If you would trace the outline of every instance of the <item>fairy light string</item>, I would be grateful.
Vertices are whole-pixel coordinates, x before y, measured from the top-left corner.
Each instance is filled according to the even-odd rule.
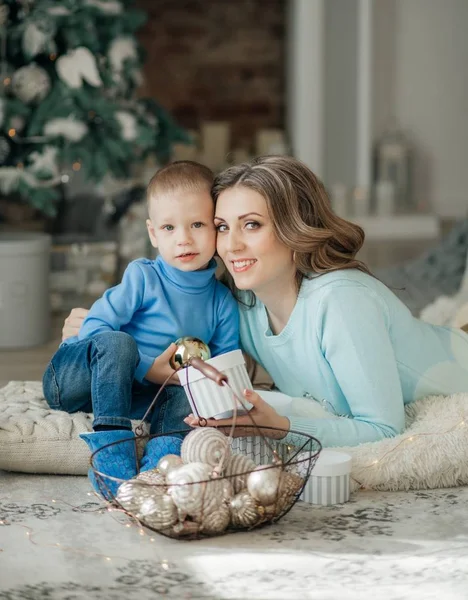
[[[17,527],[25,530],[25,538],[33,545],[40,548],[51,548],[84,556],[101,558],[108,562],[115,560],[131,561],[132,557],[97,552],[86,547],[73,547],[66,543],[58,542],[39,542],[35,538],[40,534],[29,526],[18,523],[10,522],[4,518],[0,520],[0,527]],[[53,504],[59,502],[71,507],[73,511],[83,514],[93,512],[100,514],[111,513],[116,513],[127,516],[126,522],[117,518],[112,514],[111,517],[120,525],[126,528],[134,530],[138,530],[138,535],[146,538],[152,545],[156,540],[153,531],[151,534],[147,533],[137,519],[124,510],[113,506],[108,506],[95,493],[87,492],[88,497],[95,495],[101,500],[101,506],[91,510],[76,506],[62,499],[50,499]],[[159,557],[161,569],[169,570],[170,566],[169,559]],[[0,548],[0,552],[5,551]]]
[[[373,460],[372,462],[359,468],[359,472],[361,472],[368,469],[375,468],[387,457],[392,454],[401,446],[408,443],[414,443],[417,438],[438,436],[445,435],[464,427],[466,424],[467,416],[462,416],[460,421],[446,430],[441,432],[428,432],[412,433],[398,442],[394,447],[387,451],[378,458]],[[359,485],[361,489],[367,489],[365,485],[354,476],[350,477]]]

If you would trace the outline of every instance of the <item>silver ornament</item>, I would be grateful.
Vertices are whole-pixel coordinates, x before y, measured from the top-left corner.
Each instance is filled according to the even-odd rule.
[[[228,438],[217,429],[209,427],[206,427],[193,430],[186,436],[182,444],[181,455],[183,462],[187,464],[189,463],[198,462],[214,466],[218,465],[224,456],[228,458],[231,452]]]
[[[182,512],[192,516],[195,515],[206,514],[210,511],[215,509],[222,503],[224,498],[223,493],[224,489],[223,484],[221,479],[210,479],[212,469],[210,465],[199,463],[191,463],[182,466],[170,472],[166,479],[168,486],[168,492],[172,497],[176,505]]]
[[[167,476],[170,471],[177,467],[181,466],[183,463],[182,459],[180,456],[173,454],[168,454],[159,459],[156,467],[161,474]]]
[[[230,502],[231,522],[232,526],[236,528],[245,528],[252,527],[261,520],[261,512],[259,512],[259,504],[245,489],[232,498]]]
[[[154,490],[152,490],[152,486],[144,484],[134,479],[122,483],[118,489],[116,497],[117,502],[128,512],[134,514],[138,511],[140,506],[145,500],[154,496]]]
[[[178,516],[177,509],[172,499],[169,495],[165,494],[164,495],[154,496],[143,501],[136,513],[137,518],[143,523],[149,527],[156,530],[163,530],[167,529],[178,522]]]
[[[215,509],[195,519],[200,525],[200,531],[209,535],[215,535],[223,532],[228,527],[230,520],[230,509],[228,504],[222,503]]]
[[[136,481],[140,481],[151,485],[155,495],[163,495],[167,490],[165,476],[156,469],[152,469],[139,473],[135,478]]]
[[[249,493],[264,506],[270,505],[276,500],[278,493],[278,488],[280,481],[281,469],[278,467],[274,467],[267,465],[262,465],[257,467],[251,472],[247,478],[247,488]]]
[[[246,483],[249,473],[255,469],[256,465],[250,457],[242,454],[232,454],[228,460],[223,474],[230,479],[235,495],[246,487]]]
[[[49,92],[51,86],[49,76],[45,70],[35,64],[31,64],[20,68],[14,72],[12,80],[12,90],[15,96],[23,102],[27,104],[34,102],[43,100]]]
[[[177,347],[174,353],[170,359],[170,364],[174,370],[181,367],[186,366],[189,359],[195,357],[200,358],[203,360],[207,360],[212,356],[208,345],[197,337],[186,336],[178,339],[175,343]]]

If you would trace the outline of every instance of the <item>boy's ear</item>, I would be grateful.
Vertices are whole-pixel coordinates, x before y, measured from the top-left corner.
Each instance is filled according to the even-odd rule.
[[[147,229],[151,244],[154,248],[158,248],[158,243],[157,238],[154,227],[150,219],[147,219],[146,222]]]

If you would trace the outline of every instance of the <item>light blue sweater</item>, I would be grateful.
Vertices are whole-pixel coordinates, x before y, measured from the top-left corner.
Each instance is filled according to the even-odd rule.
[[[134,377],[141,382],[155,359],[174,341],[181,336],[195,336],[209,344],[212,356],[239,349],[239,316],[237,304],[228,288],[215,279],[216,263],[214,259],[204,271],[184,272],[170,266],[159,256],[156,260],[138,259],[129,264],[119,285],[109,289],[92,306],[80,330],[78,337],[69,338],[65,343],[72,343],[105,331],[113,330],[126,332],[136,340],[141,360]]]
[[[271,333],[265,306],[259,300],[252,309],[240,308],[242,347],[269,372],[280,391],[293,397],[304,397],[324,401],[329,410],[337,415],[347,415],[340,418],[314,419],[302,416],[290,417],[291,429],[315,435],[325,446],[354,445],[396,435],[403,430],[405,422],[404,405],[430,394],[448,394],[468,391],[468,335],[460,330],[430,325],[414,318],[407,307],[380,281],[357,270],[341,270],[303,281],[297,302],[288,323],[278,336]]]

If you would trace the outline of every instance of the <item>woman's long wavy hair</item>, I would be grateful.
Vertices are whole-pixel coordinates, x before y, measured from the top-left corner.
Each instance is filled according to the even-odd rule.
[[[296,282],[298,292],[303,279],[342,269],[358,269],[366,273],[371,274],[367,266],[355,256],[364,243],[364,232],[361,227],[337,216],[333,211],[324,185],[304,163],[292,157],[271,155],[259,157],[250,162],[228,168],[215,177],[212,189],[212,195],[216,204],[219,195],[225,190],[237,186],[242,186],[253,190],[262,195],[265,200],[276,236],[282,243],[293,251],[293,257],[296,267]],[[230,287],[236,292],[233,282],[228,278]]]

